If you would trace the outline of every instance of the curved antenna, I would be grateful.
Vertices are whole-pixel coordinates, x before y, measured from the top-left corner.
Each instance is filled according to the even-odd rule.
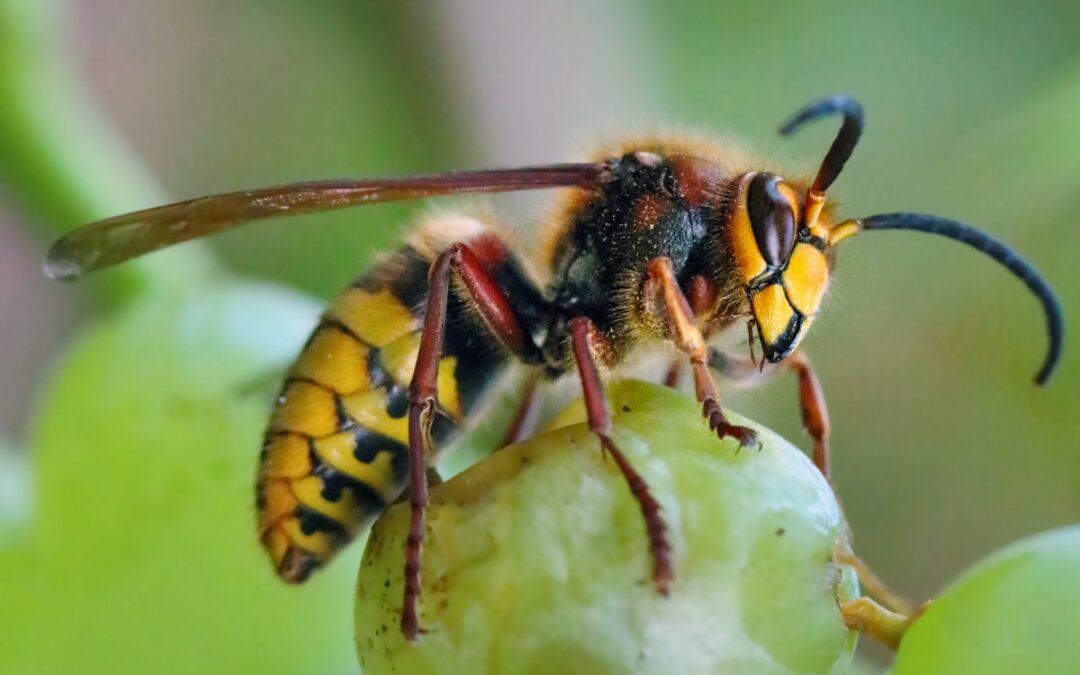
[[[863,130],[864,122],[863,108],[855,99],[846,95],[836,95],[813,102],[794,115],[779,128],[781,135],[788,136],[805,124],[825,116],[840,113],[843,117],[841,128],[823,160],[810,191],[819,196],[823,195],[839,175],[858,142]]]
[[[1035,383],[1041,386],[1045,384],[1054,370],[1061,355],[1063,332],[1063,317],[1060,305],[1053,291],[1029,262],[1025,260],[1003,243],[972,227],[952,220],[930,215],[910,213],[888,213],[874,216],[856,221],[862,230],[911,230],[939,235],[965,244],[987,255],[1005,267],[1023,282],[1042,304],[1045,316],[1049,343],[1044,361],[1035,377]]]

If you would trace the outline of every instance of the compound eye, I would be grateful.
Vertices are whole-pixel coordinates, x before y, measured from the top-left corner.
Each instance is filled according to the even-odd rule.
[[[753,178],[747,192],[747,210],[759,251],[770,266],[781,266],[790,256],[794,247],[796,225],[794,213],[790,199],[779,189],[782,182],[780,177],[774,174],[763,173]]]

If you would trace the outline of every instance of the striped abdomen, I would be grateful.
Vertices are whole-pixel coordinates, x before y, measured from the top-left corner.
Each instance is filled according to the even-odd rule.
[[[366,523],[399,497],[407,483],[407,392],[417,356],[430,257],[407,246],[372,269],[333,301],[287,376],[266,433],[257,486],[260,536],[281,578],[298,583],[336,554]],[[467,414],[506,358],[467,316],[460,300],[451,299],[445,346],[439,372],[439,396],[442,407],[457,421]],[[450,425],[436,423],[432,431],[436,441],[445,441]]]

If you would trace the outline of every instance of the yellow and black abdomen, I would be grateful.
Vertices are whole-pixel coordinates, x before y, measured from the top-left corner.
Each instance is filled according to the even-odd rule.
[[[373,268],[333,301],[287,375],[265,437],[257,485],[260,537],[282,579],[298,583],[336,554],[358,531],[400,495],[407,484],[408,467],[407,428],[408,388],[417,356],[431,257],[408,245]],[[453,297],[449,306],[446,342],[439,372],[439,396],[442,407],[455,420],[461,420],[476,403],[507,357],[484,335],[479,324],[463,314],[467,311],[461,301]],[[433,428],[434,441],[445,441],[454,425],[437,422]]]

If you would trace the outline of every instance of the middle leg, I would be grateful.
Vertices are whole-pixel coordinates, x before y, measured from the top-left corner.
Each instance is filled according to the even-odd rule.
[[[609,407],[594,360],[593,343],[604,339],[591,320],[584,317],[577,317],[568,322],[573,351],[577,364],[582,384],[589,427],[600,440],[602,448],[613,457],[640,507],[645,523],[653,562],[652,577],[657,590],[663,595],[667,595],[673,576],[671,560],[671,548],[660,505],[651,493],[646,482],[636,471],[610,437],[612,425]]]

